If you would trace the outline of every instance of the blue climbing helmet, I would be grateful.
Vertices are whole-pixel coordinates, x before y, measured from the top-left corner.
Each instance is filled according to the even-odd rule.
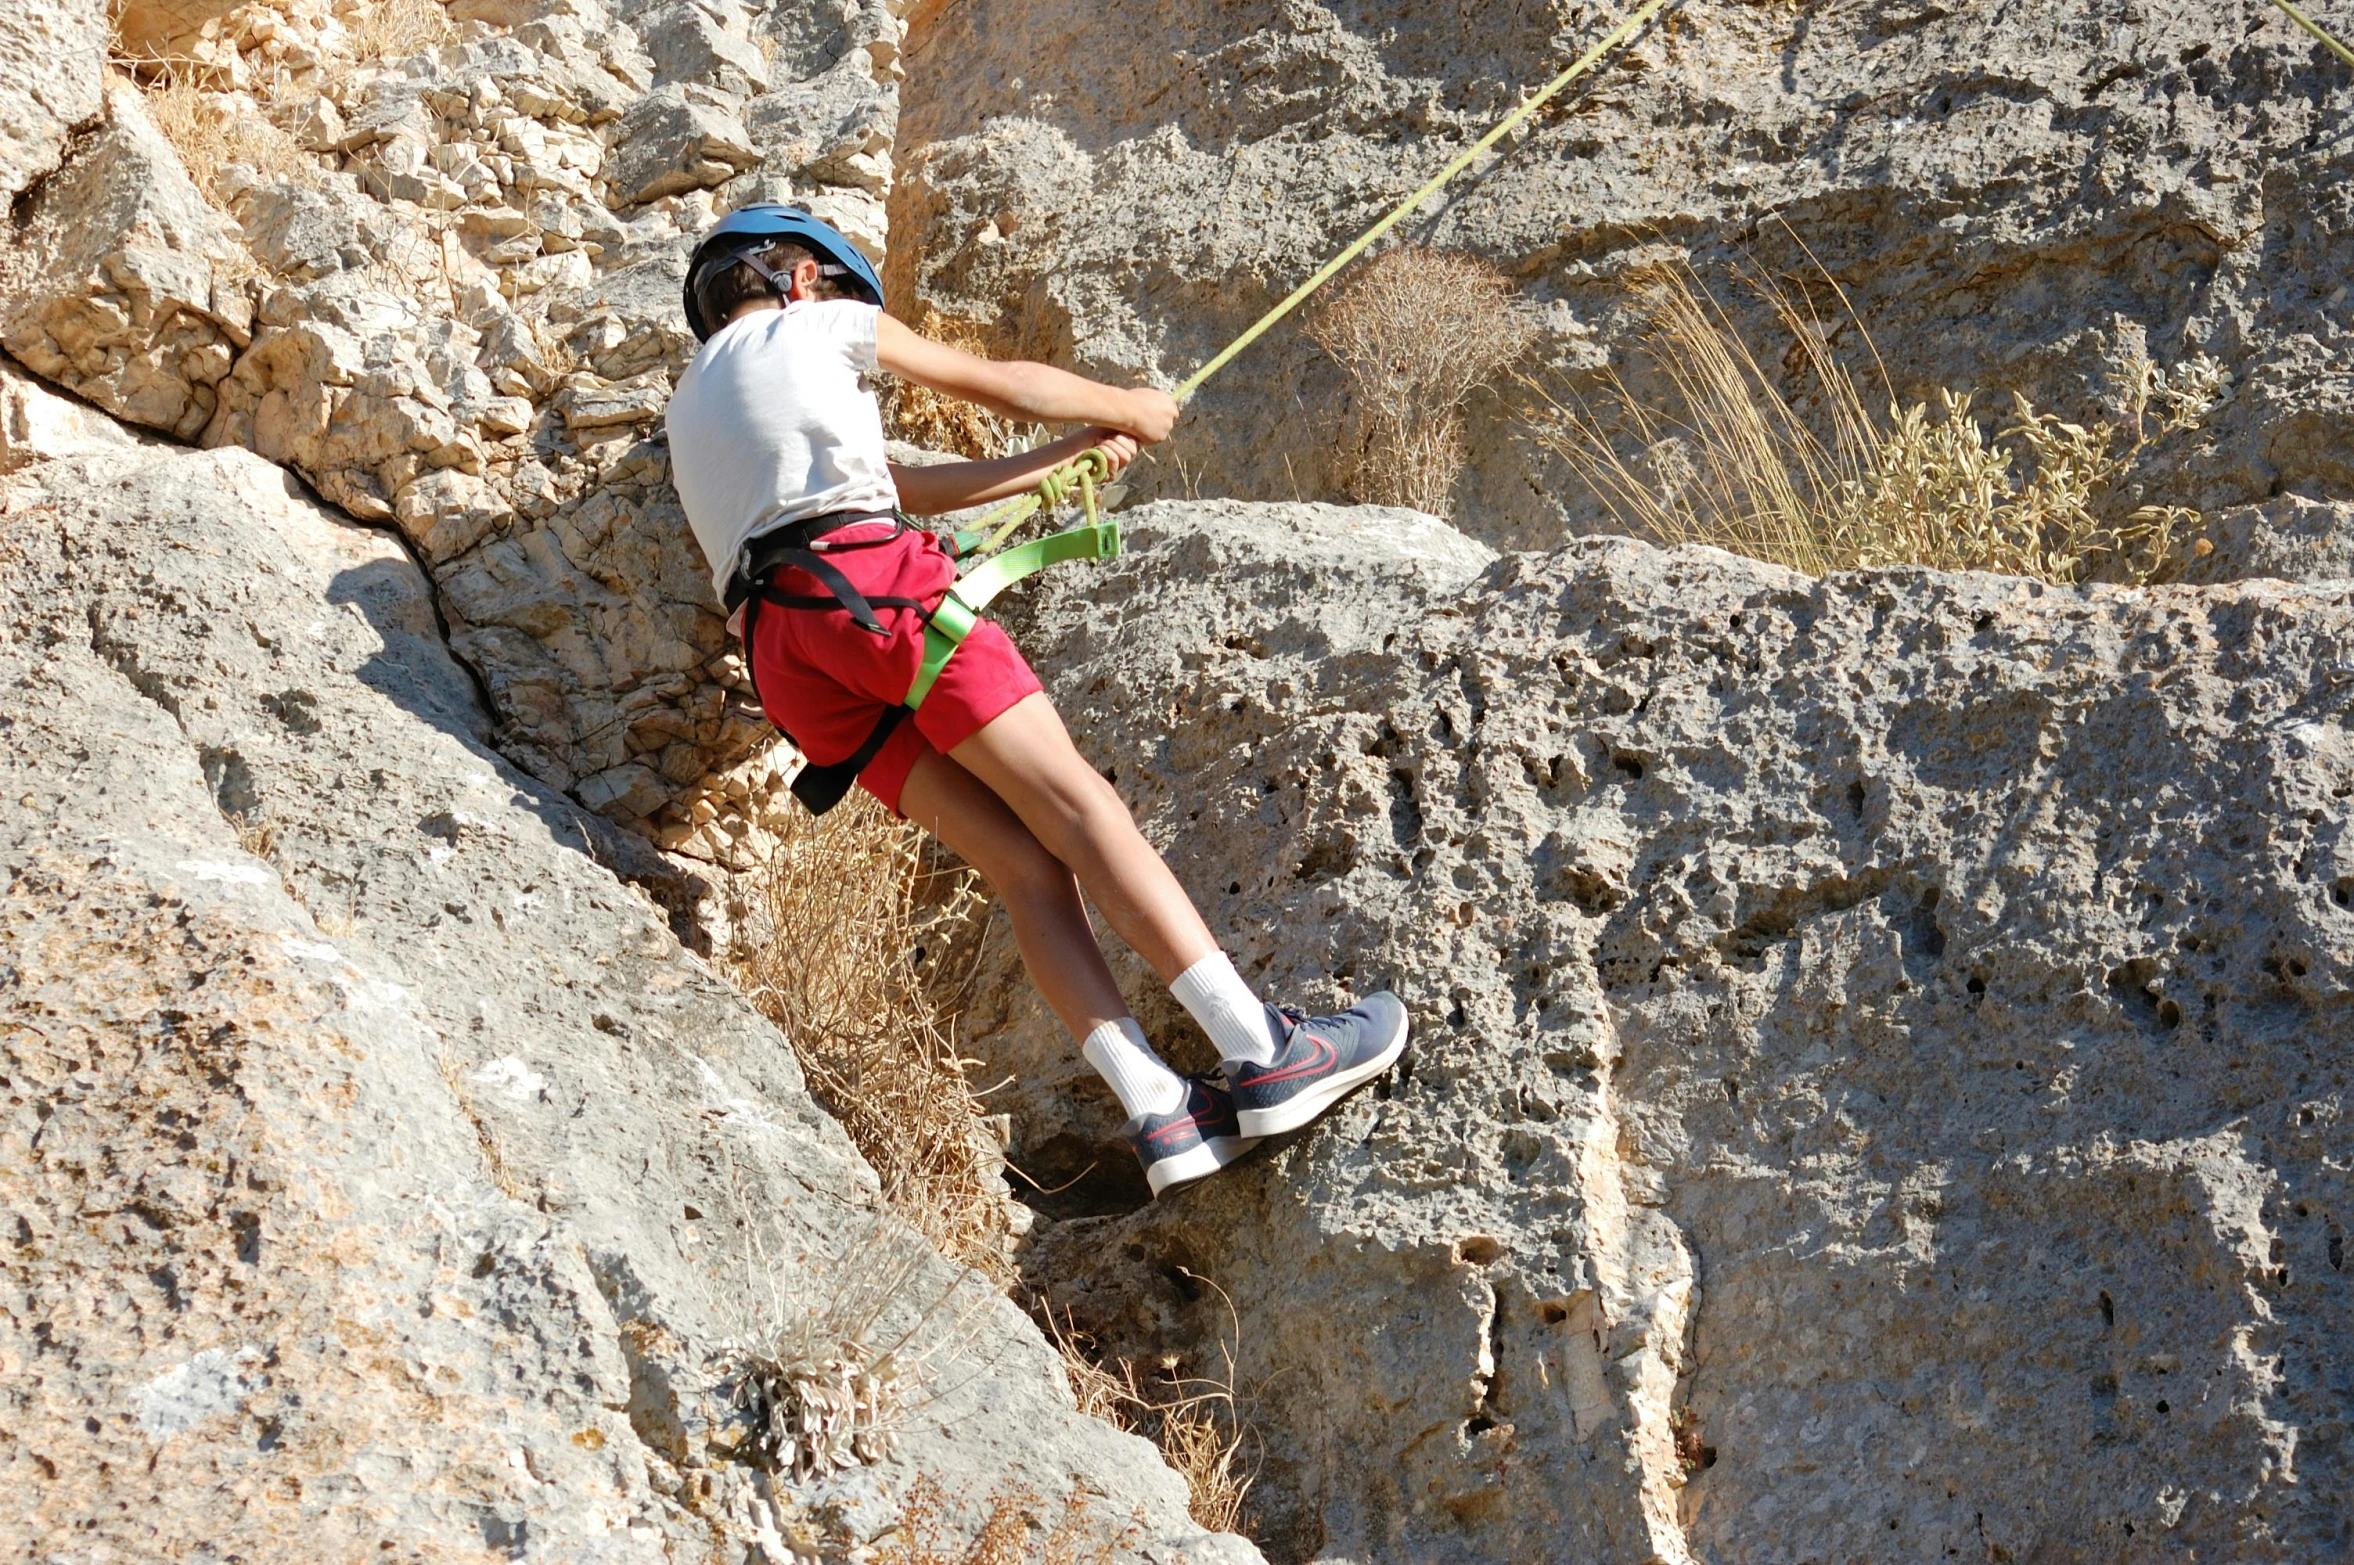
[[[698,341],[707,341],[719,324],[708,319],[700,301],[700,287],[723,268],[742,262],[752,265],[781,301],[790,280],[757,260],[755,253],[780,240],[799,244],[816,255],[823,275],[845,280],[850,289],[880,308],[884,301],[882,282],[874,267],[837,229],[796,207],[761,202],[732,211],[703,236],[690,259],[683,288],[685,316]]]

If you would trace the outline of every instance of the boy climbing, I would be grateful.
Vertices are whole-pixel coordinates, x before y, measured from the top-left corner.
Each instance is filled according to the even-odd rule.
[[[1037,679],[1001,628],[982,620],[964,637],[912,712],[907,704],[925,658],[925,626],[956,577],[953,555],[936,535],[907,527],[902,514],[935,515],[1021,494],[1089,449],[1114,473],[1172,431],[1178,405],[1159,390],[1116,388],[1038,363],[989,361],[926,339],[884,311],[881,278],[838,231],[796,209],[762,204],[729,214],[702,239],[684,285],[687,319],[703,346],[680,379],[667,416],[674,481],[724,602],[740,618],[748,665],[766,714],[809,758],[795,791],[821,812],[855,782],[962,855],[1002,899],[1030,977],[1128,1113],[1126,1132],[1155,1195],[1218,1171],[1264,1138],[1303,1127],[1397,1060],[1408,1034],[1404,1006],[1387,992],[1321,1018],[1263,1002],[1244,982],[1116,792],[1079,754]],[[891,465],[869,375],[879,370],[1018,419],[1085,426],[1077,433],[1014,457],[922,467]],[[1221,1053],[1220,1074],[1182,1078],[1155,1053],[1121,996],[1100,951],[1081,893],[1165,982]]]

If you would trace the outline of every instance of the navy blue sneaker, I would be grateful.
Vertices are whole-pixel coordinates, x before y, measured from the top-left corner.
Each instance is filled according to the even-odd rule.
[[[1257,1139],[1286,1133],[1314,1121],[1354,1089],[1388,1069],[1400,1056],[1407,1042],[1408,1022],[1404,1006],[1394,995],[1384,992],[1371,995],[1338,1015],[1309,1018],[1295,1008],[1269,1006],[1271,1030],[1286,1040],[1275,1061],[1264,1066],[1227,1061],[1224,1069],[1242,1135]]]
[[[1232,1099],[1212,1081],[1199,1077],[1186,1077],[1187,1099],[1176,1111],[1162,1115],[1142,1115],[1128,1121],[1124,1130],[1142,1166],[1154,1196],[1213,1174],[1250,1151],[1259,1139],[1241,1134]]]

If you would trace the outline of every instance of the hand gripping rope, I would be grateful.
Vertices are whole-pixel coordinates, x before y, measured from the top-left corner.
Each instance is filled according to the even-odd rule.
[[[987,604],[1007,587],[1048,566],[1070,560],[1111,558],[1122,549],[1118,523],[1099,514],[1097,484],[1111,476],[1109,461],[1093,449],[1043,479],[1035,492],[1006,503],[954,538],[959,557],[974,560],[929,617],[924,662],[903,704],[908,710],[919,707]],[[1410,195],[1193,374],[1173,394],[1182,405],[1223,368],[1349,266],[1420,205],[1443,188],[1650,21],[1673,0],[1650,0],[1584,52],[1571,66]],[[1007,549],[1004,542],[1034,515],[1056,513],[1075,495],[1084,511],[1084,524]]]

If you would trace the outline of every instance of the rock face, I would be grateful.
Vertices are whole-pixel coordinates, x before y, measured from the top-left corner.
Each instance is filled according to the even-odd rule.
[[[1395,986],[1418,1030],[1405,1066],[1313,1129],[1180,1196],[1149,1205],[1096,1169],[1126,1169],[1108,1104],[1055,1074],[1068,1053],[993,932],[972,1036],[1013,1123],[1013,1158],[1062,1202],[1029,1264],[1110,1348],[1210,1362],[1231,1335],[1268,1452],[1253,1508],[1272,1560],[2316,1559],[2348,1536],[2349,1255],[2354,933],[2354,590],[2255,582],[2219,588],[2057,590],[2011,579],[1894,570],[1814,580],[1723,554],[1601,539],[1493,561],[1440,531],[1299,508],[1160,504],[1132,514],[1130,557],[1042,580],[1022,637],[1085,752],[1116,781],[1253,981],[1312,1008]],[[1197,1067],[1207,1049],[1124,954],[1148,1029]]]
[[[68,136],[97,122],[103,112],[103,79],[108,43],[107,9],[101,0],[16,0],[0,18],[0,199],[9,200],[58,167]]]
[[[769,6],[474,0],[449,8],[445,41],[383,39],[358,10],[287,0],[235,9],[175,0],[122,10],[121,47],[223,89],[200,100],[226,150],[196,183],[127,84],[114,89],[108,124],[43,181],[40,149],[63,139],[25,108],[26,152],[0,151],[0,185],[21,165],[31,200],[0,271],[0,331],[12,356],[122,418],[211,445],[244,447],[292,468],[342,511],[398,526],[430,563],[456,649],[491,693],[505,753],[588,808],[690,857],[741,866],[745,831],[783,796],[760,750],[767,741],[670,484],[658,420],[693,345],[677,297],[687,249],[718,211],[750,199],[801,200],[882,256],[901,24],[880,0]],[[63,29],[74,13],[40,4],[0,25],[0,64],[13,60],[14,34]]]
[[[33,191],[24,220],[9,236],[20,285],[0,307],[0,344],[26,367],[74,389],[112,414],[186,439],[201,434],[216,410],[219,386],[251,337],[252,309],[242,273],[251,270],[234,223],[210,207],[144,110],[137,89],[118,83],[108,93],[109,126],[84,142],[71,162]]]
[[[2162,365],[2204,351],[2232,367],[2239,391],[2202,440],[2166,449],[2147,471],[2156,496],[2211,511],[2288,490],[2349,496],[2348,265],[2354,234],[2343,199],[2354,75],[2281,16],[2167,1],[2098,0],[2063,12],[1919,5],[1802,12],[1724,6],[1677,11],[1495,163],[1461,181],[1402,236],[1491,256],[1517,279],[1545,329],[1523,368],[1561,398],[1591,388],[1597,367],[1615,363],[1644,391],[1629,275],[1678,254],[1723,286],[1736,254],[1814,291],[1829,323],[1845,319],[1818,260],[1872,332],[1897,396],[2020,390],[2074,418],[2095,408],[2111,360],[2143,351]],[[1007,343],[1114,375],[1182,377],[1629,9],[1513,1],[1467,9],[1293,0],[1113,0],[1096,6],[972,0],[918,11],[893,204],[894,281]],[[1347,392],[1335,367],[1288,325],[1193,404],[1182,476],[1168,463],[1138,479],[1162,492],[1325,497],[1335,490],[1332,437]],[[1465,525],[1492,542],[1547,547],[1597,514],[1497,395],[1473,406],[1472,463],[1457,493]],[[1729,285],[1723,292],[1761,359],[1778,365],[1786,342],[1758,302]],[[1875,362],[1844,328],[1835,344],[1876,390]]]
[[[806,1093],[783,1040],[675,942],[659,910],[614,873],[662,874],[654,855],[498,758],[475,687],[444,647],[427,581],[394,540],[330,516],[258,456],[125,445],[25,467],[0,485],[5,895],[0,978],[0,1184],[13,1235],[0,1266],[0,1476],[24,1500],[0,1524],[9,1558],[477,1559],[764,1562],[836,1557],[887,1524],[910,1477],[927,1473],[969,1505],[1010,1484],[1053,1497],[1081,1485],[1114,1528],[1136,1515],[1138,1559],[1255,1560],[1186,1520],[1184,1487],[1146,1444],[1076,1414],[1051,1351],[1012,1306],[880,1213],[872,1174]],[[751,1465],[726,1353],[803,1319],[821,1348],[877,1307],[868,1339],[914,1365],[895,1459],[796,1484]]]
[[[2264,577],[2317,582],[2354,579],[2354,504],[2317,502],[2291,494],[2266,505],[2235,508],[2219,517],[2209,534],[2215,546],[2212,554],[2191,564],[2185,579],[2208,583]]]
[[[92,409],[59,396],[6,361],[0,359],[0,475],[55,458],[137,449],[143,438]]]

